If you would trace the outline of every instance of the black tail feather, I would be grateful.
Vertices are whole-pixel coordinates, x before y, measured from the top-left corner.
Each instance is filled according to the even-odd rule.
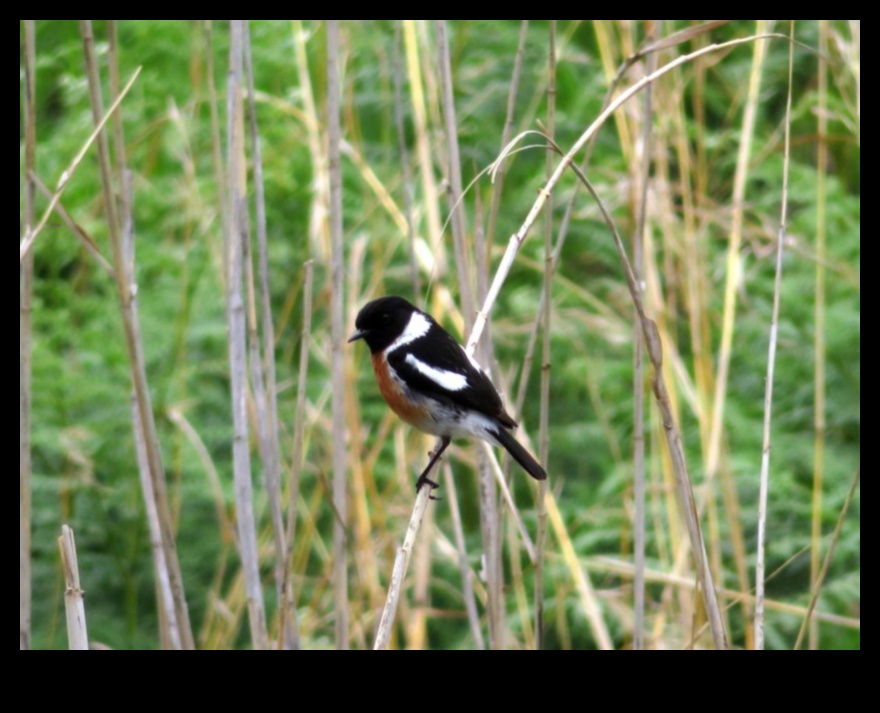
[[[523,469],[531,476],[537,480],[547,480],[547,474],[545,470],[525,448],[506,430],[502,428],[493,433],[499,444],[504,447]]]

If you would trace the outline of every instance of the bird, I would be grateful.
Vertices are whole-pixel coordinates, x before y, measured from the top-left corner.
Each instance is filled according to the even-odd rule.
[[[427,476],[454,438],[473,436],[505,449],[528,474],[540,482],[547,479],[547,472],[510,432],[518,426],[504,408],[499,394],[489,377],[475,359],[431,316],[400,296],[386,296],[370,302],[360,310],[355,323],[356,331],[349,340],[349,345],[363,339],[371,351],[372,362],[380,393],[390,407],[399,417],[422,432],[439,437],[442,442],[417,482],[417,492],[427,485],[433,490],[439,486]]]

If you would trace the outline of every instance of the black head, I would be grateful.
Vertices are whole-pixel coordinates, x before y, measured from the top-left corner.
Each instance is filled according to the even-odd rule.
[[[372,301],[362,308],[356,319],[356,326],[357,332],[350,338],[349,343],[364,339],[373,353],[380,352],[389,346],[402,334],[409,324],[414,313],[422,314],[416,307],[403,298],[396,296],[389,296]]]

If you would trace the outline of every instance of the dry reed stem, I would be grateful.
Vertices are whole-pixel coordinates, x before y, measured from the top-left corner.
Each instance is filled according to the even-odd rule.
[[[767,42],[759,41],[754,44],[754,53],[740,138],[732,201],[732,222],[728,249],[722,335],[718,359],[718,368],[712,410],[712,423],[706,467],[706,480],[713,481],[717,475],[721,453],[724,425],[724,419],[736,318],[738,290],[742,271],[742,258],[741,253],[746,193],[761,85],[767,52]],[[756,36],[765,35],[768,24],[768,20],[758,20]]]
[[[177,622],[168,568],[162,541],[161,527],[155,495],[153,490],[146,445],[143,436],[143,430],[136,398],[132,395],[131,404],[132,419],[135,426],[135,442],[141,489],[143,495],[153,560],[156,594],[156,600],[160,624],[160,637],[163,650],[182,650],[180,630]]]
[[[386,603],[380,621],[374,647],[375,651],[388,650],[403,586],[413,549],[430,500],[431,488],[425,487],[420,490],[416,499],[410,522],[407,529],[404,541],[397,554],[392,572]]]
[[[690,535],[712,625],[713,637],[718,648],[728,648],[717,601],[693,501],[693,492],[687,472],[681,437],[672,414],[669,396],[662,370],[662,348],[659,342],[656,325],[648,319],[643,307],[635,277],[618,234],[614,231],[625,267],[627,280],[642,323],[652,362],[655,366],[655,394],[663,413],[668,445],[674,463],[678,489]],[[511,269],[516,255],[524,242],[553,189],[567,168],[575,167],[574,158],[592,138],[616,110],[645,88],[673,70],[708,54],[750,43],[763,38],[749,37],[707,47],[676,59],[639,81],[610,103],[567,153],[543,189],[518,232],[512,236],[482,309],[478,314],[473,331],[468,342],[468,352],[472,353],[480,339],[492,308]],[[500,163],[519,140],[518,136],[502,153],[496,163]]]
[[[594,571],[626,577],[634,577],[635,570],[633,564],[605,557],[596,557],[586,559],[586,565]],[[696,586],[692,577],[683,577],[647,569],[646,580],[651,583],[688,591],[695,591]],[[809,619],[809,608],[768,599],[764,601],[766,610],[789,616],[794,616],[805,620]],[[814,612],[813,617],[820,622],[850,630],[860,630],[860,619],[819,612]],[[754,595],[720,587],[717,594],[727,602],[727,607],[743,604],[756,605],[756,599]]]
[[[809,606],[795,646],[795,650],[800,650],[807,632],[813,625],[817,625],[822,619],[814,614],[835,553],[836,547],[840,539],[845,520],[860,483],[860,466],[855,475],[844,505],[842,509],[827,553],[816,583],[812,590]]]
[[[596,594],[589,576],[587,572],[578,559],[573,543],[565,527],[561,512],[552,493],[548,492],[546,502],[547,513],[562,553],[563,558],[572,576],[583,606],[585,616],[589,624],[597,645],[601,650],[610,651],[614,648],[611,637],[601,613]]]
[[[31,529],[32,509],[31,478],[32,474],[31,431],[32,420],[31,399],[32,359],[32,337],[33,255],[29,254],[20,264],[20,651],[29,650],[31,645],[32,591]],[[36,111],[35,89],[36,55],[35,20],[24,20],[25,40],[24,120],[25,128],[25,211],[24,215],[25,233],[29,234],[32,229],[35,217]]]
[[[345,333],[344,257],[342,199],[340,102],[341,92],[339,25],[337,20],[327,20],[327,109],[328,125],[330,196],[329,208],[331,235],[331,376],[333,387],[332,409],[333,413],[333,499],[336,515],[334,522],[334,577],[336,628],[336,645],[339,650],[349,649],[347,551],[346,531],[347,521],[347,482],[348,458],[346,442],[345,375],[344,355]]]
[[[448,163],[449,198],[455,257],[459,283],[461,311],[464,317],[466,330],[470,330],[473,323],[475,305],[473,285],[473,270],[470,262],[466,236],[467,226],[462,200],[463,192],[456,112],[453,93],[453,84],[447,26],[445,20],[436,20],[435,25],[438,43],[439,61],[443,113]]]
[[[62,534],[58,540],[65,583],[65,606],[69,646],[70,651],[89,651],[89,646],[84,601],[84,593],[81,588],[74,532],[66,524],[62,528]]]
[[[314,269],[314,261],[308,261],[304,267],[305,276],[303,290],[303,327],[302,331],[297,389],[296,408],[294,416],[294,433],[288,494],[287,532],[287,561],[284,568],[285,580],[283,603],[281,607],[284,616],[283,623],[287,632],[284,638],[290,636],[293,649],[299,648],[299,632],[297,612],[297,596],[293,577],[294,557],[296,541],[297,508],[300,501],[300,486],[304,460],[304,439],[306,412],[306,393],[311,339]]]
[[[795,21],[791,21],[791,37],[789,61],[789,80],[785,124],[785,141],[781,215],[777,243],[776,273],[775,278],[773,312],[770,330],[768,364],[764,410],[763,444],[758,514],[758,531],[756,581],[755,633],[755,649],[761,652],[765,647],[765,598],[767,513],[769,495],[773,397],[783,274],[783,261],[787,236],[789,182],[791,150],[791,125],[793,89],[795,36]]]
[[[814,381],[815,396],[814,413],[815,438],[811,538],[811,589],[815,591],[820,588],[820,575],[826,428],[826,275],[827,243],[827,176],[829,157],[827,141],[828,129],[828,74],[829,20],[819,20],[820,39],[819,56],[817,179],[816,218],[817,227],[814,358],[815,362]],[[820,647],[819,629],[816,624],[810,628],[810,650],[816,650]]]
[[[119,53],[118,25],[116,20],[107,20],[107,29],[109,40],[108,60],[111,96],[119,96],[120,92]],[[116,160],[116,177],[117,185],[123,186],[127,163],[122,117],[121,112],[115,112],[112,118],[112,128],[114,144],[114,153]],[[120,210],[125,213],[124,201],[126,200],[126,196],[119,196],[123,204]]]
[[[634,592],[635,627],[633,639],[633,648],[638,651],[644,650],[645,613],[646,525],[646,502],[645,419],[644,409],[645,395],[644,344],[640,326],[637,322],[634,326],[634,397],[633,401],[634,417],[633,456],[635,513],[634,554],[635,567]],[[653,86],[648,86],[644,92],[641,140],[636,153],[642,152],[637,185],[641,186],[638,197],[636,220],[636,231],[633,238],[633,266],[640,288],[644,281],[644,246],[648,207],[648,190],[651,170],[653,109]],[[647,20],[646,41],[650,44],[654,38],[657,20]],[[656,56],[652,53],[646,60],[646,73],[651,74],[656,66]]]
[[[114,275],[113,267],[100,252],[96,243],[70,215],[62,203],[58,201],[55,206],[55,211],[75,237],[79,240],[83,247],[97,262],[107,276],[113,279]],[[37,189],[47,200],[51,200],[53,195],[37,175],[31,174],[32,179]]]
[[[220,117],[218,109],[220,102],[216,87],[214,53],[212,40],[213,30],[212,20],[205,20],[204,25],[207,84],[211,123],[211,152],[217,195],[217,204],[220,208],[222,234],[224,238],[229,235],[229,212],[226,197],[226,188],[227,184],[223,162],[223,158]],[[221,270],[221,280],[226,281],[225,270]]]
[[[515,118],[515,111],[518,98],[525,52],[525,46],[528,36],[529,20],[522,20],[516,55],[509,89],[506,116],[499,151],[503,150],[508,144],[512,134]],[[506,173],[505,167],[502,166],[495,178],[490,209],[489,222],[486,232],[487,249],[491,249],[495,238],[497,222],[500,210]],[[486,296],[482,294],[481,299]]]
[[[88,151],[101,134],[107,122],[117,110],[137,79],[142,68],[138,67],[120,95],[115,99],[108,111],[96,121],[96,127],[83,146],[60,177],[55,191],[42,217],[36,227],[30,230],[22,237],[20,245],[20,264],[30,251],[34,243],[46,225],[57,204]]]
[[[855,77],[856,87],[856,113],[857,135],[858,144],[860,148],[860,20],[852,20],[850,23],[855,49],[854,65],[853,72]]]
[[[497,271],[488,295],[481,309],[478,313],[468,344],[470,354],[481,338],[492,309],[509,274],[517,254],[542,210],[549,194],[555,187],[568,167],[574,165],[573,159],[593,138],[617,110],[646,87],[672,71],[697,59],[712,53],[730,49],[762,39],[768,39],[779,35],[768,35],[764,37],[749,37],[718,44],[714,44],[689,54],[677,58],[641,80],[629,88],[608,104],[567,153],[543,189],[520,228],[510,239],[508,246]],[[496,160],[495,166],[500,165],[512,151],[522,135],[512,140],[504,149]]]
[[[410,93],[412,103],[416,145],[421,179],[422,191],[421,204],[424,208],[427,225],[427,240],[434,255],[434,278],[442,278],[445,274],[445,252],[442,247],[442,233],[439,207],[439,194],[434,175],[431,144],[423,79],[420,67],[421,54],[414,20],[404,20],[403,25]]]
[[[413,185],[412,172],[406,138],[405,117],[403,102],[403,74],[401,54],[402,26],[399,21],[395,26],[392,56],[392,69],[394,84],[394,102],[399,154],[402,175],[401,179],[406,221],[406,233],[413,301],[419,307],[422,293],[419,268],[416,256],[416,237],[412,189]]]
[[[227,164],[229,231],[227,238],[227,315],[229,327],[229,352],[233,425],[233,464],[240,553],[246,593],[252,643],[255,650],[267,650],[269,645],[261,580],[256,522],[255,518],[247,406],[247,323],[244,298],[242,294],[244,274],[244,248],[247,236],[244,118],[242,93],[243,71],[243,20],[230,20],[230,60],[227,95]]]
[[[301,20],[292,20],[292,31],[299,88],[304,110],[304,122],[308,138],[309,151],[312,161],[314,198],[311,203],[309,223],[309,239],[312,247],[311,254],[323,264],[329,264],[331,251],[329,230],[327,224],[330,201],[329,190],[329,178],[325,163],[326,153],[320,127],[322,122],[312,86],[306,49],[308,37]]]
[[[542,297],[543,315],[541,380],[540,387],[539,445],[539,457],[545,468],[549,468],[550,443],[549,439],[550,419],[550,409],[552,317],[552,283],[555,270],[553,243],[554,208],[552,196],[548,196],[548,204],[545,211],[544,240],[545,261],[543,274]],[[546,503],[548,484],[546,480],[537,483],[537,519],[534,604],[535,616],[535,650],[542,650],[545,638],[544,628],[544,557],[546,544],[547,524]],[[555,20],[551,20],[549,30],[546,134],[552,142],[555,138],[557,77],[557,26]],[[548,180],[552,176],[554,165],[554,156],[549,150],[546,154],[546,172]]]
[[[262,360],[253,358],[251,367],[254,374],[255,393],[257,383],[262,382],[264,394],[262,408],[256,393],[254,398],[258,401],[257,413],[263,415],[258,424],[266,488],[269,500],[275,545],[277,598],[279,603],[283,597],[284,577],[284,565],[287,560],[281,489],[281,461],[279,440],[274,328],[271,304],[266,208],[262,152],[257,120],[253,58],[251,50],[249,22],[245,21],[244,31],[244,54],[248,91],[249,130],[252,154],[259,275],[262,348]],[[259,356],[256,335],[256,319],[251,326],[252,354]],[[290,642],[284,642],[290,648]]]
[[[485,651],[485,641],[483,637],[472,584],[470,564],[468,558],[464,533],[456,488],[451,467],[445,463],[443,467],[445,481],[449,502],[456,548],[457,557],[462,583],[462,594],[474,643],[476,650]]]
[[[125,221],[131,228],[126,239],[122,234],[112,182],[109,143],[103,127],[132,85],[137,73],[119,96],[115,97],[110,112],[104,113],[99,72],[96,57],[91,20],[80,20],[80,29],[84,50],[93,119],[96,127],[94,138],[96,142],[101,179],[103,200],[113,256],[114,269],[133,387],[136,396],[157,507],[161,523],[163,545],[174,601],[175,610],[183,648],[189,651],[195,647],[187,608],[182,574],[175,543],[160,448],[147,379],[136,297],[137,293],[133,260],[133,219],[130,206],[126,207]],[[60,195],[60,188],[49,206],[52,210]]]
[[[624,268],[627,284],[642,326],[648,353],[654,369],[653,389],[662,415],[668,449],[675,477],[681,511],[686,523],[696,566],[698,579],[703,589],[702,594],[716,648],[723,650],[728,648],[727,636],[723,624],[707,553],[700,526],[692,485],[688,471],[681,433],[673,413],[673,409],[664,374],[663,357],[663,347],[656,324],[647,316],[641,294],[621,237],[603,202],[583,173],[572,164],[573,168],[594,198],[613,237]]]

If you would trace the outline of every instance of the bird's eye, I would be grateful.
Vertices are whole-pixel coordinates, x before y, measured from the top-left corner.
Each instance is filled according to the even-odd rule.
[[[381,321],[384,322],[388,322],[390,319],[390,315],[386,313],[381,315]]]

